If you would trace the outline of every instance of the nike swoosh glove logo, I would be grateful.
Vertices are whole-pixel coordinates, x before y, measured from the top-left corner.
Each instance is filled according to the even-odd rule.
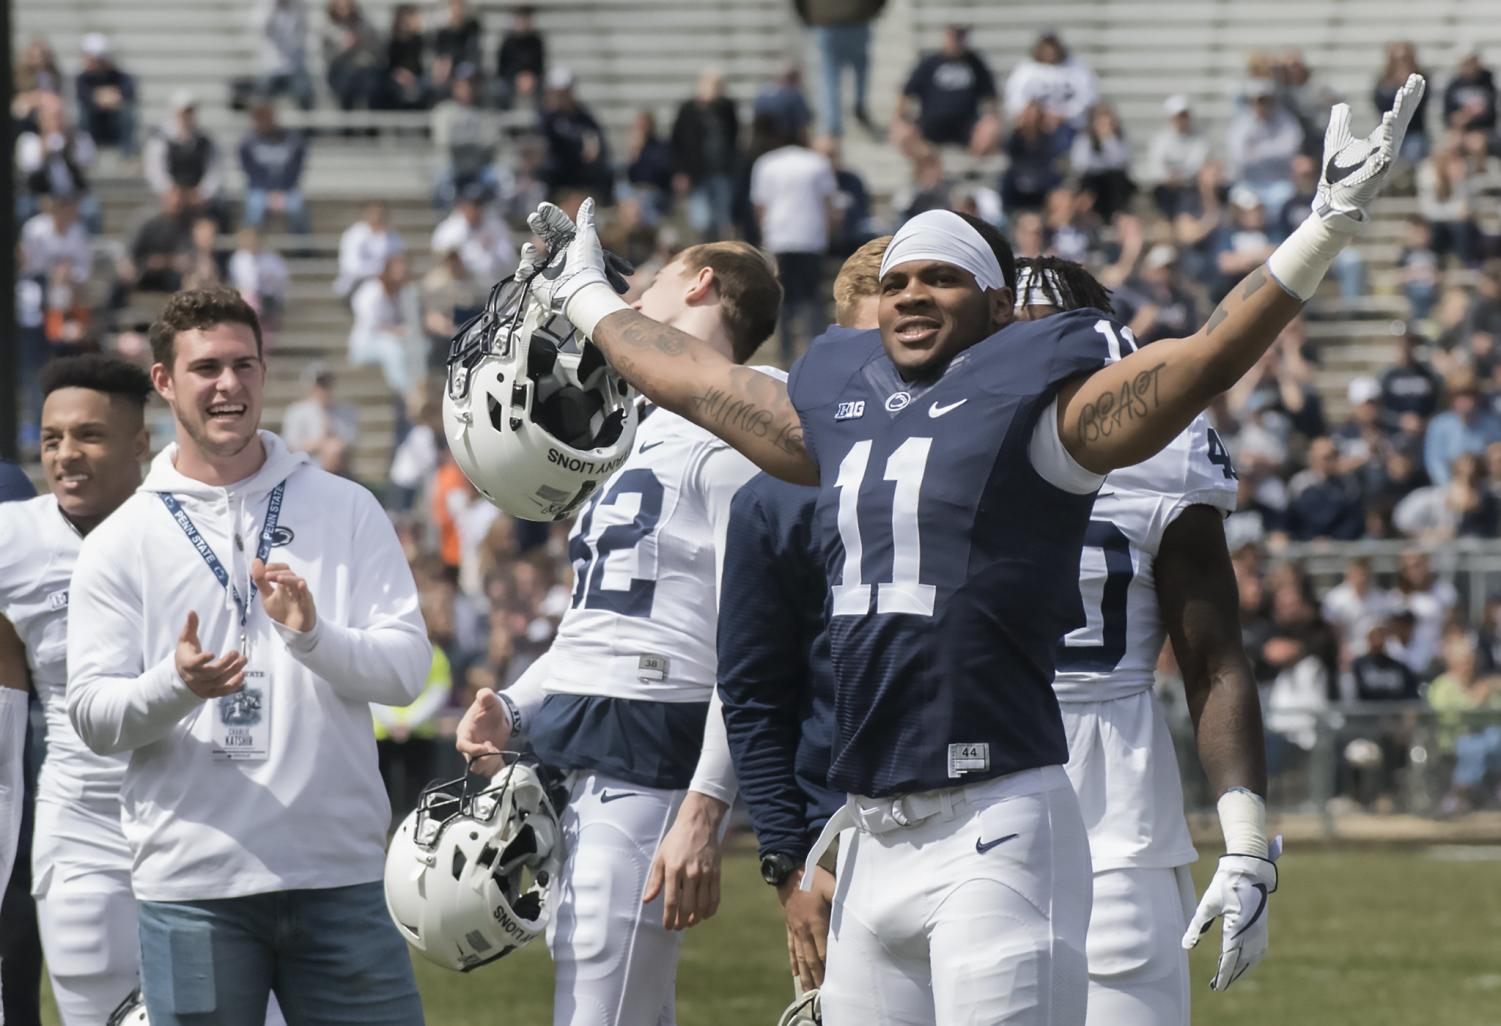
[[[1231,939],[1238,938],[1254,925],[1263,914],[1268,902],[1268,890],[1265,884],[1254,882],[1253,887],[1259,894],[1259,905],[1251,917],[1233,934]]]
[[[625,798],[637,796],[637,792],[619,792],[612,794],[607,791],[601,793],[600,800],[602,804],[613,802]]]
[[[965,404],[968,399],[962,399],[946,405],[935,403],[931,405],[928,411],[929,418],[938,418]]]
[[[1014,833],[1012,834],[1003,836],[987,842],[977,837],[975,849],[978,853],[983,854],[1003,843],[1015,838],[1020,834]]]
[[[659,440],[659,441],[648,443],[643,443],[638,450],[639,453],[644,453],[661,445],[665,444],[665,440]]]
[[[1331,185],[1341,181],[1365,166],[1367,157],[1363,157],[1353,165],[1345,166],[1337,164],[1338,154],[1330,157],[1325,169],[1325,179]]]

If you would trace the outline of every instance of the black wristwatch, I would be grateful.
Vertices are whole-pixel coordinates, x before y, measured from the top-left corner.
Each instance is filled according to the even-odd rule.
[[[781,886],[799,866],[799,862],[789,855],[779,852],[772,852],[762,856],[760,864],[762,878],[768,884],[775,887]]]

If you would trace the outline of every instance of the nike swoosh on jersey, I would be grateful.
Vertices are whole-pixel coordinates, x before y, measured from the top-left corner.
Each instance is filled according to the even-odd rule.
[[[929,407],[928,414],[931,418],[936,418],[941,417],[963,405],[967,402],[967,397],[946,405],[940,404],[936,402]]]
[[[1009,840],[1016,838],[1020,834],[1015,833],[1003,836],[988,842],[984,841],[978,837],[975,846],[977,853],[983,854],[995,847]]]
[[[1370,154],[1350,166],[1342,166],[1336,163],[1338,154],[1330,157],[1325,169],[1325,178],[1330,184],[1334,184],[1349,176],[1365,166],[1366,160]]]
[[[625,798],[638,796],[638,792],[619,792],[612,794],[607,791],[601,792],[600,802],[603,804],[613,802]]]
[[[665,444],[665,440],[659,440],[655,442],[643,443],[638,450],[639,453],[644,453],[661,445]]]

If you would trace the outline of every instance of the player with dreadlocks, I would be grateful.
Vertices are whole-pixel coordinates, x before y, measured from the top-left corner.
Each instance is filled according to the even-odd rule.
[[[1080,588],[1088,623],[1065,636],[1057,654],[1055,683],[1071,755],[1065,769],[1080,799],[1093,858],[1094,902],[1086,946],[1089,971],[1088,1025],[1097,1026],[1188,1026],[1188,962],[1180,937],[1195,942],[1205,916],[1194,916],[1193,886],[1187,865],[1196,858],[1182,813],[1183,799],[1170,732],[1150,689],[1165,636],[1171,638],[1199,744],[1199,758],[1216,793],[1230,795],[1231,819],[1239,802],[1261,816],[1265,791],[1264,741],[1254,678],[1242,647],[1236,586],[1221,523],[1237,499],[1235,470],[1217,435],[1202,414],[1165,449],[1144,463],[1109,473],[1093,507],[1080,569]],[[1110,310],[1110,293],[1082,265],[1059,257],[1017,260],[1017,317],[1029,321],[1080,308]],[[1232,960],[1216,979],[1221,988],[1256,962],[1268,944],[1265,906],[1240,935]]]

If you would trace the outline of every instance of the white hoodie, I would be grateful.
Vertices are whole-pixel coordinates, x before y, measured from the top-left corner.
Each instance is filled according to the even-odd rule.
[[[253,477],[225,488],[189,479],[174,469],[175,444],[158,454],[141,489],[84,540],[71,584],[67,699],[70,718],[84,742],[97,753],[131,752],[122,790],[122,825],[133,854],[133,891],[141,900],[182,901],[233,897],[291,889],[344,886],[381,879],[390,809],[378,770],[369,702],[405,706],[421,691],[432,659],[413,579],[387,515],[365,488],[320,470],[270,432],[260,432],[268,460]],[[237,645],[241,625],[235,604],[156,493],[173,494],[244,595],[248,593],[250,568],[272,492],[281,481],[287,481],[272,562],[285,562],[308,582],[318,612],[315,628],[300,634],[271,621],[256,597],[247,626],[251,671],[261,671],[269,722],[269,757],[260,761],[225,761],[211,752],[212,707],[188,690],[175,671],[174,654],[189,611],[198,613],[202,649],[221,654]]]

